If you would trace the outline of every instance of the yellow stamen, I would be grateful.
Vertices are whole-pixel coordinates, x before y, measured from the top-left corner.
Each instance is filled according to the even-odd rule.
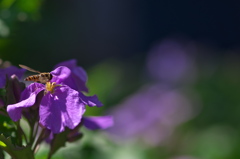
[[[60,86],[62,85],[57,85],[56,82],[50,83],[52,82],[46,82],[45,89],[45,93],[44,93],[45,95],[48,91],[49,92],[52,94],[54,93],[55,89],[55,87]]]

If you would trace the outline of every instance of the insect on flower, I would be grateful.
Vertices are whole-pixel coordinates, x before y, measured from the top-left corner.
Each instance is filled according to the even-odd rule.
[[[27,66],[19,64],[20,67],[25,69],[29,71],[39,73],[38,75],[34,75],[26,77],[24,80],[27,81],[31,81],[43,83],[43,84],[50,81],[52,78],[53,77],[51,73],[47,72],[43,72],[43,73],[39,71],[33,69]]]

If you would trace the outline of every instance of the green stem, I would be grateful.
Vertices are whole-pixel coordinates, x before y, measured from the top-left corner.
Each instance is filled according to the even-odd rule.
[[[51,151],[48,155],[47,159],[51,159],[52,155]]]
[[[28,142],[28,140],[26,135],[20,125],[20,121],[17,121],[16,123],[17,127],[17,131],[19,134],[19,141],[20,143],[18,144],[22,145],[22,136],[23,136],[27,144]]]
[[[19,127],[21,132],[27,144],[28,144],[29,141],[28,140],[26,135],[22,129],[20,125]]]
[[[30,129],[31,129],[30,132],[29,141],[30,139],[29,144],[30,145],[32,146],[34,141],[34,135],[33,137],[34,128],[34,124],[29,123]]]
[[[38,124],[32,123],[30,125],[31,129],[30,134],[30,145],[33,145],[35,139],[38,131],[39,124],[37,123]],[[36,125],[36,129],[35,127]]]
[[[33,147],[33,152],[36,152],[37,147],[43,140],[43,138],[45,134],[45,128],[43,128],[34,146]]]
[[[35,131],[34,130],[33,138],[35,138],[37,134],[39,126],[39,123],[37,123]]]

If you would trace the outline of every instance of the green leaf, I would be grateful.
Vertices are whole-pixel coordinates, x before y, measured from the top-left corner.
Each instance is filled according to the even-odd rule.
[[[33,151],[32,151],[30,146],[26,146],[20,147],[13,145],[10,137],[6,138],[2,133],[0,136],[0,148],[1,148],[9,154],[12,158],[17,159],[34,159],[34,155]]]
[[[0,159],[4,159],[5,158],[4,155],[3,151],[0,147]]]
[[[1,8],[6,8],[4,9],[9,8],[10,8],[15,1],[16,0],[2,0],[0,4]]]
[[[0,91],[0,96],[4,96],[6,93],[6,92],[5,88],[1,88]]]
[[[62,147],[66,147],[65,146],[67,140],[67,136],[69,132],[69,130],[65,130],[64,132],[57,134],[54,135],[54,138],[51,143],[51,148],[49,153],[49,157],[47,158],[49,158],[57,151]]]
[[[9,117],[2,115],[0,115],[0,134],[4,134],[6,136],[11,136],[12,133],[16,131],[16,127],[12,124],[14,124],[10,119]],[[1,110],[0,113],[2,113]]]
[[[81,124],[78,125],[78,126],[73,129],[65,129],[65,131],[61,133],[57,134],[54,134],[54,137],[51,143],[51,146],[49,154],[48,159],[62,147],[65,147],[66,142],[73,142],[78,140],[83,136],[82,133],[78,133],[79,129],[81,126]],[[79,135],[76,135],[77,134]]]

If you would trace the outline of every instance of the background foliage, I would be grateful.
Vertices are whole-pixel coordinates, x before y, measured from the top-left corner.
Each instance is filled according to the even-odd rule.
[[[77,59],[79,65],[86,69],[89,78],[88,83],[90,94],[97,94],[105,106],[99,109],[87,110],[86,115],[112,114],[116,119],[115,127],[110,130],[94,132],[84,130],[83,139],[77,143],[70,143],[53,157],[54,159],[73,158],[93,159],[97,158],[112,159],[133,158],[140,159],[150,158],[175,159],[238,159],[240,155],[239,147],[240,143],[239,135],[240,131],[239,119],[240,109],[239,91],[240,86],[239,25],[239,3],[227,3],[203,1],[199,2],[188,2],[174,1],[170,2],[128,1],[108,1],[46,0],[0,0],[0,58],[5,61],[10,61],[13,65],[24,64],[40,71],[50,71],[55,64],[70,59]],[[47,146],[42,146],[38,154],[38,159],[45,158],[47,151]],[[157,117],[153,119],[150,110],[157,113]],[[131,98],[137,98],[136,102],[130,102]],[[180,104],[185,99],[188,104]],[[138,125],[144,126],[141,130]],[[140,94],[144,98],[138,98]],[[173,100],[178,104],[172,104]]]

